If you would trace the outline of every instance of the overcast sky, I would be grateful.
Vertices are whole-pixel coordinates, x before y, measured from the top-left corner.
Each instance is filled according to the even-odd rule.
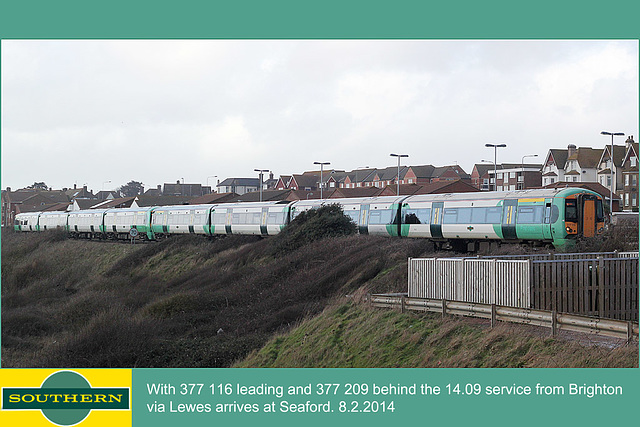
[[[142,181],[146,188],[183,179],[187,183],[211,184],[228,177],[257,177],[254,169],[271,169],[276,176],[314,170],[313,161],[331,162],[332,169],[349,170],[365,166],[381,168],[398,164],[390,153],[409,154],[402,164],[460,165],[470,174],[474,163],[493,159],[493,151],[485,143],[507,143],[507,148],[498,150],[498,162],[520,163],[524,155],[539,154],[525,162],[542,162],[549,148],[565,148],[569,144],[600,148],[611,140],[600,131],[624,132],[638,140],[638,41],[359,41],[126,41],[26,41],[2,40],[2,188],[18,189],[40,180],[55,188],[87,185],[91,190],[113,189],[131,180]]]

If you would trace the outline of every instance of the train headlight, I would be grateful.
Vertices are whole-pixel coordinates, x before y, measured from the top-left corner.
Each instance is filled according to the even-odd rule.
[[[567,232],[570,232],[571,230],[571,228],[567,226],[566,229]]]

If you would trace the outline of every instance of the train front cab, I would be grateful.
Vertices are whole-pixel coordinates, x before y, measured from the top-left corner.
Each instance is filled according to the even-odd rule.
[[[584,237],[591,238],[601,234],[604,230],[604,215],[602,198],[594,192],[583,191],[568,195],[561,200],[564,221],[560,222],[564,226],[564,230],[554,230],[556,235],[561,235],[565,239],[554,239],[554,245],[558,246],[569,245],[573,244],[576,240]]]

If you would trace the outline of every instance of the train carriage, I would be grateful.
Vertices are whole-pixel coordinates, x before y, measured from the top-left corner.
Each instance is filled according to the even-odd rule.
[[[176,205],[174,206],[164,206],[156,208],[152,213],[151,226],[151,230],[156,237],[163,237],[170,234],[192,234],[211,235],[211,227],[210,216],[213,205]]]
[[[97,209],[95,210],[91,210],[73,211],[68,214],[68,225],[67,230],[72,237],[93,238],[101,238],[105,237],[103,231],[103,219],[106,209]]]
[[[26,232],[35,231],[39,231],[38,222],[41,212],[31,212],[29,213],[21,213],[16,215],[14,223],[14,229],[17,231]]]
[[[284,226],[289,222],[289,207],[291,202],[285,201],[280,202],[249,202],[241,203],[221,204],[214,207],[212,216],[213,220],[213,234],[239,234],[262,235],[264,236],[278,234]],[[223,230],[221,226],[223,216],[225,220]]]
[[[126,208],[108,209],[104,214],[103,225],[101,230],[107,238],[116,239],[127,239],[131,237],[146,240],[154,240],[155,237],[151,228],[151,215],[156,207],[145,207],[141,208]]]
[[[60,211],[42,212],[39,217],[39,231],[54,230],[67,230],[67,225],[68,213]]]

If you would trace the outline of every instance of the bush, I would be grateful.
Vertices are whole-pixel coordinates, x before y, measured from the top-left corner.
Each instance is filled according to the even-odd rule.
[[[273,247],[273,254],[278,255],[283,254],[301,247],[309,243],[326,238],[350,235],[357,233],[357,226],[349,217],[344,214],[339,204],[332,204],[323,206],[317,209],[312,209],[301,213],[280,233],[274,238]]]

